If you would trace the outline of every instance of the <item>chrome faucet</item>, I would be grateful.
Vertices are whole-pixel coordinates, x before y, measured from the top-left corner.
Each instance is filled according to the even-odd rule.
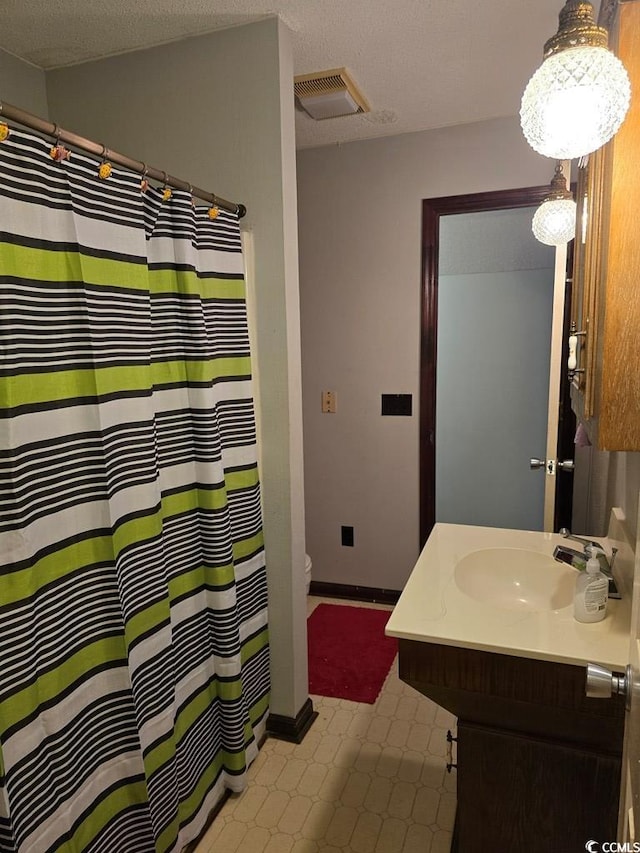
[[[613,576],[612,569],[617,551],[616,547],[612,549],[611,561],[608,559],[601,544],[595,541],[574,535],[566,528],[561,528],[559,532],[564,538],[579,542],[583,545],[584,551],[580,552],[567,546],[559,545],[554,548],[553,556],[557,561],[569,564],[578,569],[583,570],[589,557],[587,549],[592,547],[597,550],[596,555],[600,565],[600,570],[607,578],[609,582],[609,598],[621,599],[621,596],[617,588],[616,582]]]

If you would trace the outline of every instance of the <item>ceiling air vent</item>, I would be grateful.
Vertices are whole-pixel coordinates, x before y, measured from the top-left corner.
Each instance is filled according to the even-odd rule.
[[[347,115],[369,112],[369,105],[344,67],[306,75],[299,75],[294,78],[294,88],[295,94],[300,104],[311,117],[318,120]]]

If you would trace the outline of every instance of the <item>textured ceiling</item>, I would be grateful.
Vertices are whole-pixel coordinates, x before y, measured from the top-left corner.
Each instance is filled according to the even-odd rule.
[[[310,147],[440,127],[518,113],[521,94],[530,75],[540,63],[543,42],[556,31],[561,0],[488,0],[480,5],[463,0],[234,0],[15,0],[1,0],[0,5],[0,47],[40,67],[50,69],[254,21],[277,13],[292,32],[295,75],[346,65],[373,108],[371,113],[316,122],[299,110],[296,115],[297,147]]]

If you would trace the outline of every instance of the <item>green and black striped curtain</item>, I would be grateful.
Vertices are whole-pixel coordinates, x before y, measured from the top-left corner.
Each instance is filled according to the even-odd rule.
[[[242,257],[237,217],[221,211],[216,219],[181,190],[166,199],[161,188],[142,189],[140,176],[116,168],[105,181],[98,177],[99,163],[79,153],[55,162],[46,139],[14,129],[0,145],[0,852],[5,853],[156,853],[178,851],[199,834],[225,789],[240,790],[264,728],[269,694],[266,587]]]

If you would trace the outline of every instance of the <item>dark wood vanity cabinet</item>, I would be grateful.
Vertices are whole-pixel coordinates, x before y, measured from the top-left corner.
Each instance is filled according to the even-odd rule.
[[[606,701],[586,698],[584,667],[407,640],[399,640],[399,670],[401,679],[458,717],[456,769],[458,803],[454,851],[458,853],[484,853],[507,850],[522,853],[570,853],[584,850],[587,840],[611,841],[616,839],[625,704],[620,696]]]

